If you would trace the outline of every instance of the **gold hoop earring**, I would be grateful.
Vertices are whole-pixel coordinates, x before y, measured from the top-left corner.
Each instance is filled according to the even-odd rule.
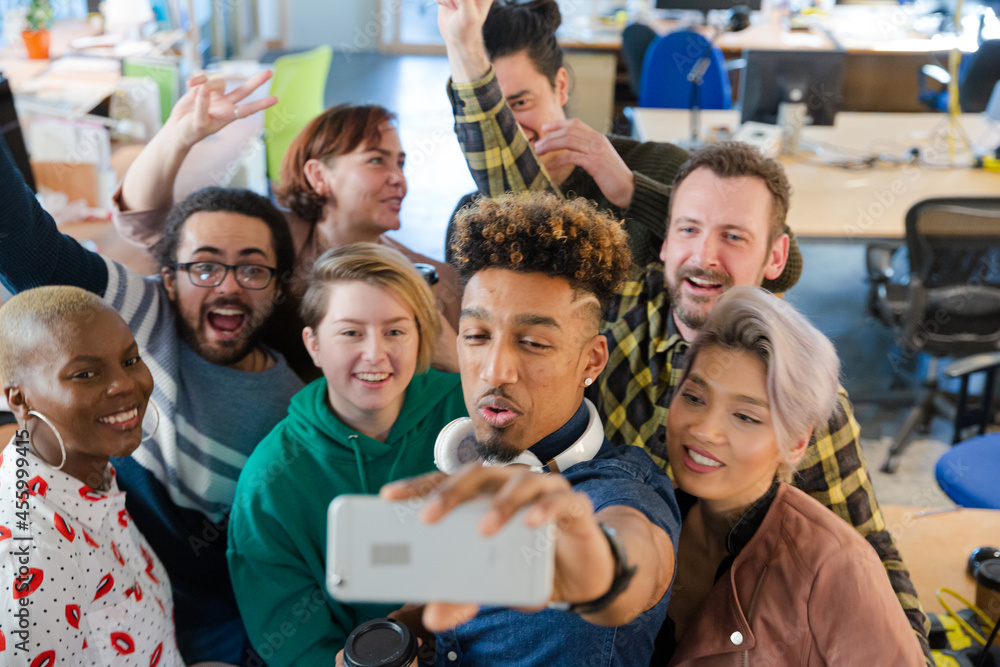
[[[42,421],[52,430],[56,437],[60,447],[62,459],[58,466],[54,466],[45,460],[34,447],[30,437],[29,438],[29,445],[37,457],[48,465],[56,470],[61,470],[65,464],[67,459],[67,452],[61,434],[48,418],[36,411],[31,410],[26,414],[36,417]]]
[[[156,415],[156,424],[153,430],[149,434],[142,437],[140,441],[142,444],[152,439],[155,434],[158,430],[160,423],[160,414],[155,404],[152,400],[148,400],[148,405],[152,407]]]

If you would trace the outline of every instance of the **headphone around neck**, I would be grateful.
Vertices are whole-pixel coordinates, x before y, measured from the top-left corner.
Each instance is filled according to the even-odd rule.
[[[551,472],[561,472],[578,463],[592,459],[600,449],[604,441],[603,425],[595,407],[588,399],[584,399],[588,412],[588,423],[585,432],[577,441],[547,462],[540,461],[535,454],[526,450],[508,464],[499,464],[486,461],[483,465],[502,465],[519,464],[528,465],[533,471],[540,472],[547,466]],[[475,437],[472,419],[468,417],[453,420],[443,428],[437,437],[434,450],[435,462],[438,469],[447,474],[453,474],[464,464],[481,459],[475,445]]]

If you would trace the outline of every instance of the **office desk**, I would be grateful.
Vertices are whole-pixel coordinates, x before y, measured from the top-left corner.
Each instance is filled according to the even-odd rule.
[[[910,28],[918,18],[913,7],[901,7],[894,5],[837,5],[829,15],[812,21],[805,30],[790,30],[778,14],[755,12],[752,25],[740,32],[728,32],[718,36],[715,42],[726,56],[739,56],[744,49],[810,49],[829,50],[841,47],[850,54],[890,54],[943,53],[955,48],[968,52],[977,49],[975,33],[955,35],[937,33],[926,36]],[[623,26],[609,24],[594,16],[576,16],[565,22],[558,32],[560,44],[566,48],[615,51],[621,48]],[[713,34],[709,28],[683,21],[654,18],[647,22],[660,36],[681,29],[696,30],[707,36]]]
[[[848,55],[843,93],[842,109],[854,111],[918,112],[926,110],[918,100],[918,71],[922,65],[934,62],[946,63],[948,50],[955,48],[968,52],[976,50],[975,34],[958,36],[938,34],[926,37],[910,28],[918,18],[912,6],[853,6],[837,5],[832,13],[808,30],[791,32],[775,14],[757,13],[754,24],[741,32],[724,34],[718,37],[717,44],[727,58],[739,58],[745,49],[797,50],[802,49],[829,50],[843,48]],[[577,16],[570,19],[559,31],[560,42],[565,48],[618,54],[621,48],[621,27],[606,24],[594,17]],[[648,24],[660,35],[679,29],[692,29],[691,25],[672,20],[652,19]],[[738,79],[740,71],[732,72],[734,94],[738,94]],[[619,82],[624,72],[624,61],[619,57]],[[709,35],[709,30],[699,26],[692,28]],[[607,80],[602,85],[613,86],[615,81]]]
[[[908,568],[919,598],[925,610],[938,613],[945,612],[934,595],[937,588],[948,587],[975,603],[976,587],[974,579],[966,573],[967,559],[972,550],[981,546],[1000,546],[1000,511],[962,508],[952,512],[923,516],[917,516],[925,507],[881,506],[887,528],[893,535],[904,562]],[[945,601],[954,609],[965,606],[949,596]]]
[[[828,166],[822,163],[823,157],[804,154],[780,158],[794,190],[787,222],[798,236],[845,239],[860,238],[897,238],[905,236],[905,214],[913,203],[931,197],[973,195],[996,196],[1000,191],[1000,173],[968,168],[936,168],[924,165],[895,166],[882,164],[872,169],[850,170]],[[941,114],[871,113],[843,112],[837,115],[834,127],[810,127],[803,130],[803,141],[817,145],[826,156],[843,155],[860,156],[878,152],[900,156],[918,145],[934,162],[945,162],[948,157],[947,143],[942,138],[948,120]],[[633,132],[640,140],[673,141],[688,135],[688,111],[635,108],[633,118]],[[972,142],[985,146],[1000,145],[1000,127],[979,115],[962,116],[962,123]],[[704,111],[702,115],[702,137],[709,128],[726,127],[736,130],[739,123],[739,111]]]

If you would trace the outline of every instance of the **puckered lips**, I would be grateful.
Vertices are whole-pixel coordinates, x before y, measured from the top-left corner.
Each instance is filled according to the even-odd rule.
[[[726,466],[720,460],[705,450],[685,445],[683,446],[684,454],[683,460],[687,468],[694,472],[702,474],[709,474],[717,471]]]
[[[218,304],[207,307],[205,320],[212,335],[217,339],[225,341],[234,340],[240,337],[248,326],[250,311],[246,306],[233,304]]]
[[[113,412],[109,413],[97,418],[98,423],[116,431],[127,431],[135,428],[141,425],[141,421],[138,408],[138,404],[133,404],[128,406],[117,409]]]
[[[511,401],[501,397],[495,396],[487,396],[480,399],[477,404],[477,410],[479,414],[488,425],[495,428],[504,428],[508,426],[522,414]]]
[[[362,386],[367,389],[379,389],[387,385],[392,377],[393,373],[386,371],[366,370],[352,373],[352,378]]]

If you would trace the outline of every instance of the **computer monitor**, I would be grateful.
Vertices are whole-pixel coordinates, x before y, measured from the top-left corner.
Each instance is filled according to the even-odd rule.
[[[0,133],[4,138],[16,165],[21,172],[25,181],[32,191],[37,191],[28,155],[17,116],[12,93],[8,81],[0,73]]]
[[[832,126],[841,101],[847,56],[845,51],[787,50],[748,50],[743,53],[747,65],[741,77],[739,97],[742,108],[741,122],[752,121],[776,125],[780,103],[801,101],[806,104],[807,124]]]
[[[736,6],[743,6],[747,7],[751,10],[759,11],[761,8],[761,0],[656,0],[656,8],[662,10],[700,11],[706,13],[711,10],[729,10]]]

